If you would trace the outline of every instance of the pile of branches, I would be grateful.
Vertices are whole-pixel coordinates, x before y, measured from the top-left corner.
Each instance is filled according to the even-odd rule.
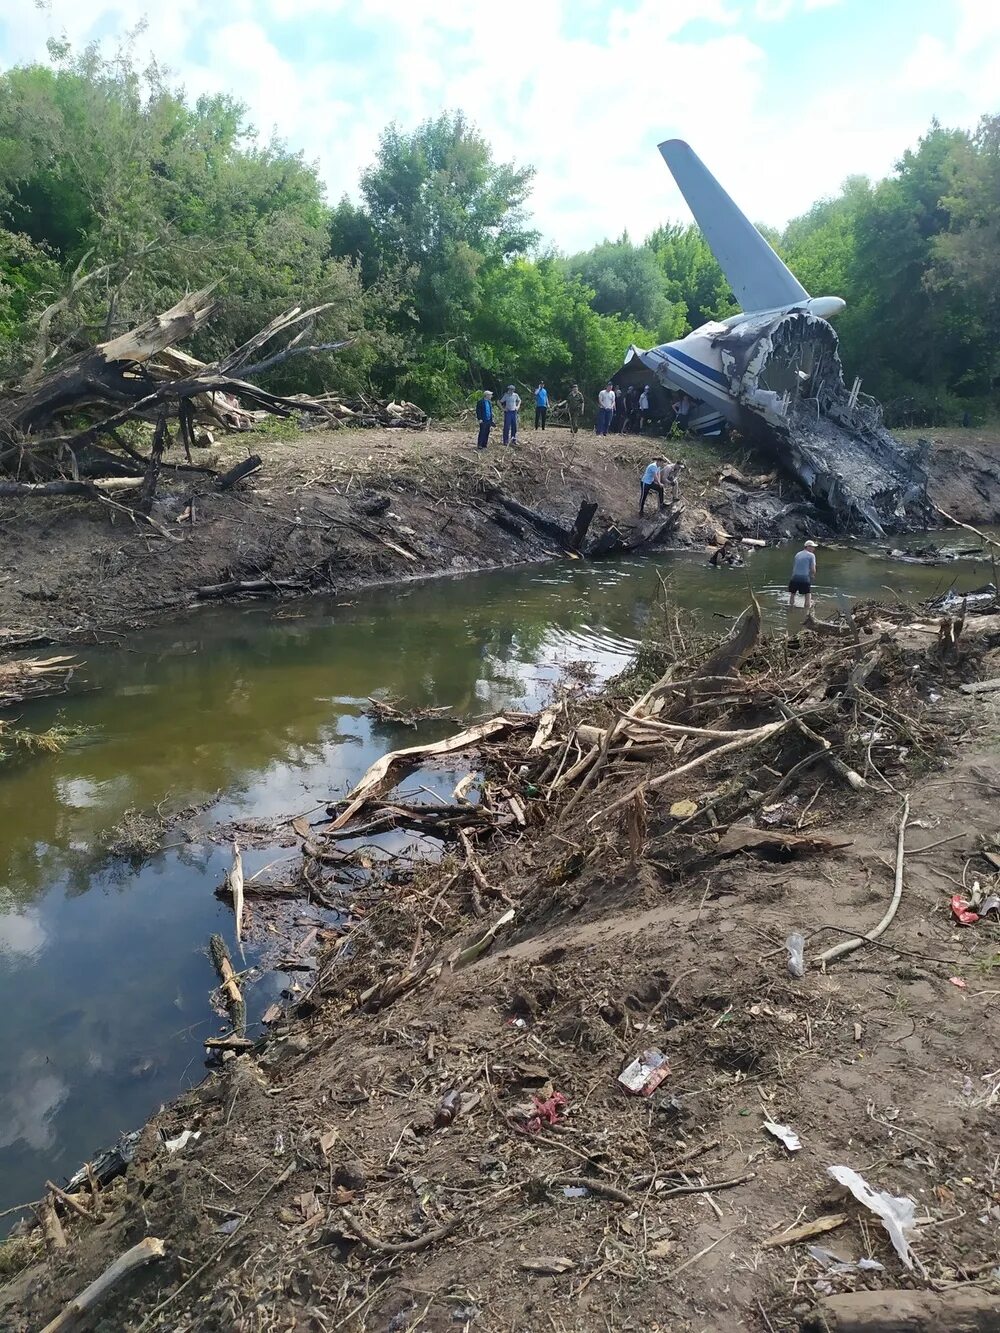
[[[310,400],[323,407],[332,421],[337,423],[368,427],[382,427],[421,430],[427,429],[429,422],[427,414],[414,403],[404,400],[399,402],[379,400],[367,395],[360,395],[346,398],[335,394],[326,394]]]
[[[762,639],[760,608],[754,602],[725,641],[708,651],[689,651],[679,633],[662,650],[671,660],[651,686],[636,695],[615,688],[592,700],[563,697],[538,715],[507,713],[478,723],[442,741],[392,752],[376,762],[344,800],[330,805],[327,818],[310,828],[302,849],[310,880],[320,882],[347,842],[397,829],[429,833],[444,842],[446,856],[422,875],[401,878],[378,910],[409,919],[398,931],[399,952],[386,947],[385,923],[370,915],[347,936],[318,978],[323,993],[349,994],[366,1010],[377,1009],[440,973],[452,957],[449,942],[456,929],[472,929],[461,950],[485,951],[516,916],[519,925],[551,907],[563,884],[572,899],[585,865],[605,879],[643,860],[674,881],[740,853],[779,861],[836,853],[842,842],[816,832],[818,795],[894,793],[914,760],[928,761],[942,740],[943,720],[920,699],[921,678],[948,671],[946,641],[931,637],[921,665],[899,645],[892,622],[811,624],[793,641]],[[405,774],[447,756],[472,752],[470,771],[445,805],[401,804],[389,795]],[[547,891],[538,893],[539,847]]]

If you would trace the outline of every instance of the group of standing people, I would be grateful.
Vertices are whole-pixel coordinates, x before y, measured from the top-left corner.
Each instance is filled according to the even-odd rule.
[[[623,389],[610,382],[598,393],[595,434],[605,436],[611,433],[626,433],[635,428],[640,434],[651,419],[651,385],[645,385],[641,391],[633,384]],[[503,445],[516,444],[522,399],[511,383],[500,397],[499,405],[502,410]],[[487,449],[491,430],[496,422],[492,390],[484,390],[476,406],[478,426],[477,449]],[[586,400],[578,385],[573,382],[566,400],[572,435],[578,434],[586,409]],[[534,391],[534,430],[545,430],[550,402],[549,392],[543,380]],[[692,400],[682,392],[673,403],[674,421],[682,430],[686,430]]]
[[[519,419],[522,401],[514,386],[509,384],[499,401],[503,414],[503,445],[515,444],[517,440]],[[476,416],[479,424],[476,448],[483,449],[487,447],[490,433],[495,422],[492,391],[484,390],[476,406]],[[545,429],[550,401],[545,383],[541,381],[534,392],[535,412],[535,430]],[[573,389],[579,393],[574,384]]]

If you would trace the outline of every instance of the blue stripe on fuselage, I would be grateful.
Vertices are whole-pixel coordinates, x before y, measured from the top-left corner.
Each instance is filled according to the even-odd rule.
[[[727,380],[721,372],[699,361],[686,353],[682,352],[673,345],[668,345],[663,351],[667,359],[675,358],[685,366],[724,387],[727,387]]]

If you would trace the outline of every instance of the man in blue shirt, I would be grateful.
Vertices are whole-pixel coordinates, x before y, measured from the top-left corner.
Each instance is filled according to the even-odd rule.
[[[664,460],[658,456],[648,465],[642,476],[639,514],[643,515],[646,498],[651,491],[657,493],[659,501],[659,508],[661,512],[664,508],[664,489],[660,479],[660,470]]]
[[[492,391],[484,390],[480,399],[476,405],[476,415],[479,425],[477,448],[483,450],[487,448],[490,432],[493,424]]]
[[[535,405],[535,430],[545,429],[549,398],[548,392],[543,382],[540,382],[534,393]]]

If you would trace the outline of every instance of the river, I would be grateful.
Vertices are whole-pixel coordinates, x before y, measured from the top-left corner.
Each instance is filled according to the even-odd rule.
[[[220,930],[233,946],[231,912],[212,895],[228,864],[228,849],[206,836],[218,821],[303,813],[343,794],[382,751],[413,742],[413,732],[371,721],[362,711],[368,695],[384,693],[414,707],[446,706],[462,718],[544,703],[567,666],[578,676],[583,662],[598,683],[622,667],[636,647],[665,580],[677,603],[723,631],[747,601],[745,573],[709,569],[702,553],[675,553],[650,561],[586,565],[570,562],[358,592],[349,599],[206,608],[165,626],[125,638],[118,647],[80,650],[81,666],[68,696],[24,705],[17,713],[29,727],[43,728],[58,720],[76,733],[64,751],[7,764],[0,777],[0,1211],[37,1197],[45,1177],[60,1180],[203,1074],[203,1038],[222,1028],[207,999],[217,980],[205,949],[210,932]],[[833,614],[841,597],[927,596],[956,580],[966,590],[990,580],[990,564],[971,560],[932,568],[896,563],[847,548],[819,551],[818,613]],[[147,812],[199,806],[182,820],[184,831],[140,865],[108,853],[109,833],[129,811]],[[757,552],[747,571],[773,625],[780,626],[789,550]],[[266,970],[247,994],[252,1035],[263,1011],[296,977]],[[448,792],[465,767],[413,776],[403,786]],[[271,840],[244,853],[247,875],[290,852]],[[451,729],[432,723],[427,738]],[[248,945],[248,965],[261,956]]]

